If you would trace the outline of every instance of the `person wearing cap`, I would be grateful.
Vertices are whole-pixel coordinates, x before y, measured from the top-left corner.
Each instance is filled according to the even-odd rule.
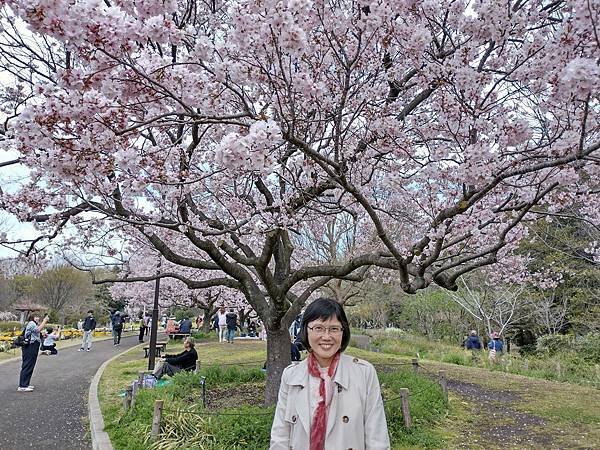
[[[488,343],[489,357],[490,361],[495,362],[498,354],[503,352],[503,343],[500,339],[500,336],[498,332],[492,332],[490,336],[492,340]]]
[[[476,330],[471,330],[470,334],[466,341],[465,346],[466,350],[481,350],[482,347],[481,342],[477,334]]]

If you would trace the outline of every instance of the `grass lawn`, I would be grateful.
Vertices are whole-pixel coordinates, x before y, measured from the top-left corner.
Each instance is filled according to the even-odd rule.
[[[440,370],[444,370],[449,383],[450,399],[448,407],[439,403],[440,395],[436,385],[425,377],[413,377],[409,357],[348,347],[346,353],[368,360],[377,366],[386,404],[386,414],[395,449],[439,448],[448,449],[509,449],[600,448],[600,391],[589,387],[538,379],[492,370],[420,359],[423,373],[434,379]],[[148,366],[139,349],[132,350],[109,365],[102,378],[100,386],[100,398],[108,432],[117,450],[151,448],[145,437],[149,434],[153,401],[158,398],[165,399],[166,421],[163,433],[173,437],[154,444],[154,449],[201,448],[214,449],[223,448],[266,449],[272,409],[261,408],[264,379],[259,370],[266,356],[266,344],[259,341],[237,341],[234,345],[209,342],[197,345],[208,387],[208,408],[202,409],[197,374],[176,378],[173,384],[162,389],[147,390],[141,394],[135,411],[124,415],[119,393]],[[418,426],[408,432],[401,424],[400,405],[392,400],[399,387],[409,387],[411,391],[411,413]],[[255,416],[251,422],[245,422],[234,416],[227,421],[206,414],[233,405],[248,405],[238,407]],[[200,435],[219,434],[222,428],[238,439],[220,447],[211,440],[189,447],[184,446]],[[181,350],[183,344],[170,342],[168,351],[173,354]],[[180,424],[187,424],[189,435],[184,434]],[[246,440],[248,434],[259,437],[251,441]],[[208,367],[212,365],[225,365],[220,368]]]
[[[150,448],[148,437],[154,400],[160,398],[165,400],[165,418],[160,440],[151,448],[162,449],[220,448],[267,449],[273,409],[261,407],[264,387],[264,374],[260,370],[266,357],[266,343],[259,341],[236,341],[234,345],[215,342],[201,343],[196,346],[202,365],[201,375],[207,376],[207,408],[203,408],[197,374],[178,374],[169,386],[143,391],[138,397],[135,409],[124,415],[120,392],[137,377],[138,371],[147,369],[147,359],[142,358],[138,348],[121,356],[107,367],[100,382],[99,396],[107,430],[116,450]],[[377,365],[384,395],[389,428],[395,449],[438,448],[443,447],[442,430],[432,425],[442,421],[447,411],[439,386],[427,378],[415,376],[410,366],[398,366],[392,364],[408,362],[405,358],[349,348],[346,353],[366,359]],[[411,413],[416,426],[407,431],[403,426],[398,397],[399,387],[409,387],[411,391]],[[180,351],[183,344],[170,342],[167,351],[172,354]],[[224,412],[232,414],[247,413],[252,416],[215,416],[215,411]],[[226,444],[213,436],[232,435]]]
[[[423,362],[423,366],[432,371],[444,370],[450,383],[450,411],[444,427],[444,434],[449,448],[491,449],[518,448],[568,448],[585,449],[600,448],[600,390],[568,383],[548,381],[496,371],[435,362]]]

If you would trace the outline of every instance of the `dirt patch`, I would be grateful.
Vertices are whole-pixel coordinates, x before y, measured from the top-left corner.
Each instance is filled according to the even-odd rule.
[[[461,430],[461,442],[457,448],[473,448],[473,444],[486,448],[559,448],[553,435],[547,432],[545,420],[537,416],[519,411],[510,406],[516,402],[522,402],[521,396],[512,392],[487,388],[479,385],[454,379],[448,379],[448,389],[467,401],[462,402],[472,419],[470,425]]]
[[[264,382],[262,383],[247,383],[236,385],[229,385],[225,387],[213,387],[206,390],[206,408],[210,410],[218,410],[246,405],[251,406],[262,406],[264,399]],[[186,403],[191,404],[195,404],[202,403],[202,394],[200,390],[199,395],[190,396],[185,399]]]
[[[450,379],[448,381],[448,388],[453,391],[461,395],[481,401],[481,400],[508,403],[521,400],[521,397],[515,393],[506,391],[489,389],[476,384]]]

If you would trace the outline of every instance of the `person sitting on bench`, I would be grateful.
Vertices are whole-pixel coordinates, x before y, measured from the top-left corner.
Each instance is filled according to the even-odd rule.
[[[192,323],[190,319],[188,318],[184,318],[179,325],[179,329],[178,334],[189,334],[191,333]]]
[[[196,366],[196,362],[198,358],[197,351],[196,353],[194,338],[188,336],[184,341],[184,351],[176,355],[167,355],[160,359],[153,373],[154,377],[158,380],[164,375],[173,376],[174,374],[183,370],[194,370]]]

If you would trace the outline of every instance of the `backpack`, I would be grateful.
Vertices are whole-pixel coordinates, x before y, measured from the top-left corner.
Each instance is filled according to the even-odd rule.
[[[23,328],[23,329],[20,335],[19,335],[13,340],[13,344],[17,347],[26,347],[30,344],[31,340],[31,333],[28,338],[25,335],[26,328]]]

